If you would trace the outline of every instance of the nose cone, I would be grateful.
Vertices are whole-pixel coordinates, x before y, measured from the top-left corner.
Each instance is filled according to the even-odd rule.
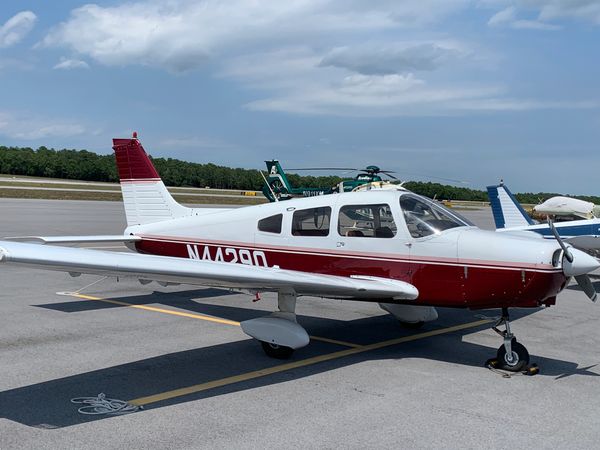
[[[569,262],[566,258],[563,257],[563,272],[568,277],[586,274],[594,270],[600,268],[600,262],[595,258],[577,249],[569,248],[569,252],[573,255],[573,262]]]

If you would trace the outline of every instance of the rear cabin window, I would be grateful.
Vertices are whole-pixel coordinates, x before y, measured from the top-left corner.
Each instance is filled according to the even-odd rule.
[[[272,216],[259,220],[258,225],[258,230],[263,232],[274,233],[278,234],[281,233],[283,216],[281,213],[276,215]]]
[[[388,204],[367,204],[365,205],[349,205],[341,207],[339,215],[338,226],[338,231],[341,236],[354,237],[385,238],[393,238],[396,234],[397,228]]]
[[[326,236],[329,234],[331,211],[331,207],[320,207],[295,211],[293,215],[292,224],[292,235],[297,236]]]

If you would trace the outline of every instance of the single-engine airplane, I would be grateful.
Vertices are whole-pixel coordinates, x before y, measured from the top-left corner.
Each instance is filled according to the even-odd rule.
[[[540,235],[547,239],[555,239],[556,231],[564,241],[578,248],[588,251],[600,251],[600,218],[596,218],[559,222],[551,226],[546,223],[537,223],[530,217],[518,202],[507,186],[502,184],[487,187],[488,195],[491,205],[497,231],[502,232],[532,232]]]
[[[261,342],[265,352],[272,357],[285,358],[310,342],[307,332],[296,320],[296,297],[308,295],[326,298],[376,302],[400,321],[416,325],[438,318],[435,306],[478,309],[500,308],[503,313],[494,328],[504,339],[496,355],[502,369],[520,371],[529,361],[528,351],[511,333],[508,310],[513,307],[536,307],[554,305],[557,295],[573,276],[591,299],[595,300],[596,294],[587,273],[600,267],[600,263],[590,255],[555,241],[481,230],[459,215],[428,199],[404,190],[344,193],[265,204],[228,210],[186,208],[173,200],[135,134],[132,139],[114,139],[113,146],[116,156],[128,226],[121,236],[73,236],[20,238],[33,242],[0,241],[0,260],[3,264],[68,272],[75,277],[82,273],[137,278],[140,282],[179,283],[231,288],[254,292],[278,292],[278,310],[271,315],[242,322],[242,331]],[[123,242],[138,253],[119,253],[43,244],[103,242]]]

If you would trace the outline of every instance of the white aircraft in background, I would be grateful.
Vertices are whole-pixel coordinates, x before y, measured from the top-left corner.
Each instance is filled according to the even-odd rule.
[[[579,219],[587,219],[598,218],[600,215],[600,206],[595,205],[594,203],[574,198],[561,196],[556,196],[547,200],[540,204],[533,207],[533,211],[539,214],[560,217],[565,217]]]
[[[600,266],[595,258],[559,242],[481,230],[457,214],[430,200],[405,190],[376,190],[296,199],[229,210],[186,208],[173,200],[134,133],[134,138],[113,140],[128,225],[122,236],[77,236],[20,238],[38,243],[0,240],[0,262],[11,265],[68,272],[75,277],[82,273],[137,278],[140,282],[179,283],[231,288],[253,292],[269,291],[278,293],[278,310],[271,315],[241,322],[243,331],[260,341],[267,355],[283,359],[309,343],[309,334],[296,320],[295,310],[297,297],[307,295],[328,298],[376,302],[401,321],[417,325],[437,318],[436,306],[477,309],[500,308],[503,315],[494,328],[504,339],[496,354],[500,367],[514,371],[522,370],[530,359],[526,348],[516,340],[510,329],[508,310],[512,307],[552,306],[571,276],[575,278],[589,298],[595,301],[596,293],[587,274]],[[43,245],[75,242],[123,242],[139,254]]]
[[[550,225],[546,223],[537,223],[528,215],[507,187],[502,182],[501,184],[487,187],[488,194],[497,231],[504,232],[528,231],[536,233],[547,239],[555,239],[555,230],[562,239],[575,247],[585,250],[600,250],[600,218],[560,222]]]

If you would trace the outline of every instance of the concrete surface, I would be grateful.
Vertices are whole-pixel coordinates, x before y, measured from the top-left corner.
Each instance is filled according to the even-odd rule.
[[[349,346],[316,340],[285,362],[272,360],[236,326],[201,319],[206,316],[237,321],[259,316],[276,307],[273,294],[254,304],[252,297],[215,289],[163,288],[153,283],[144,287],[133,281],[104,280],[84,292],[93,298],[108,299],[117,303],[56,295],[60,291],[74,291],[99,278],[0,267],[0,449],[231,448],[597,448],[600,437],[600,309],[574,288],[560,294],[557,306],[540,311],[514,311],[513,330],[542,369],[538,376],[505,378],[484,368],[483,362],[494,355],[501,340],[486,324],[449,332],[444,328],[477,322],[474,312],[442,309],[439,320],[418,331],[404,330],[375,304],[303,298],[298,305],[299,321],[313,336],[364,345],[416,335],[422,338],[343,356]],[[121,204],[113,202],[86,202],[1,199],[0,204],[0,235],[101,234],[119,233],[125,225]],[[82,415],[71,398],[102,394],[125,401],[159,395],[139,412],[125,415]],[[463,212],[481,227],[492,227],[490,210]],[[441,329],[438,335],[425,337],[421,334]],[[188,394],[175,390],[193,386]]]

